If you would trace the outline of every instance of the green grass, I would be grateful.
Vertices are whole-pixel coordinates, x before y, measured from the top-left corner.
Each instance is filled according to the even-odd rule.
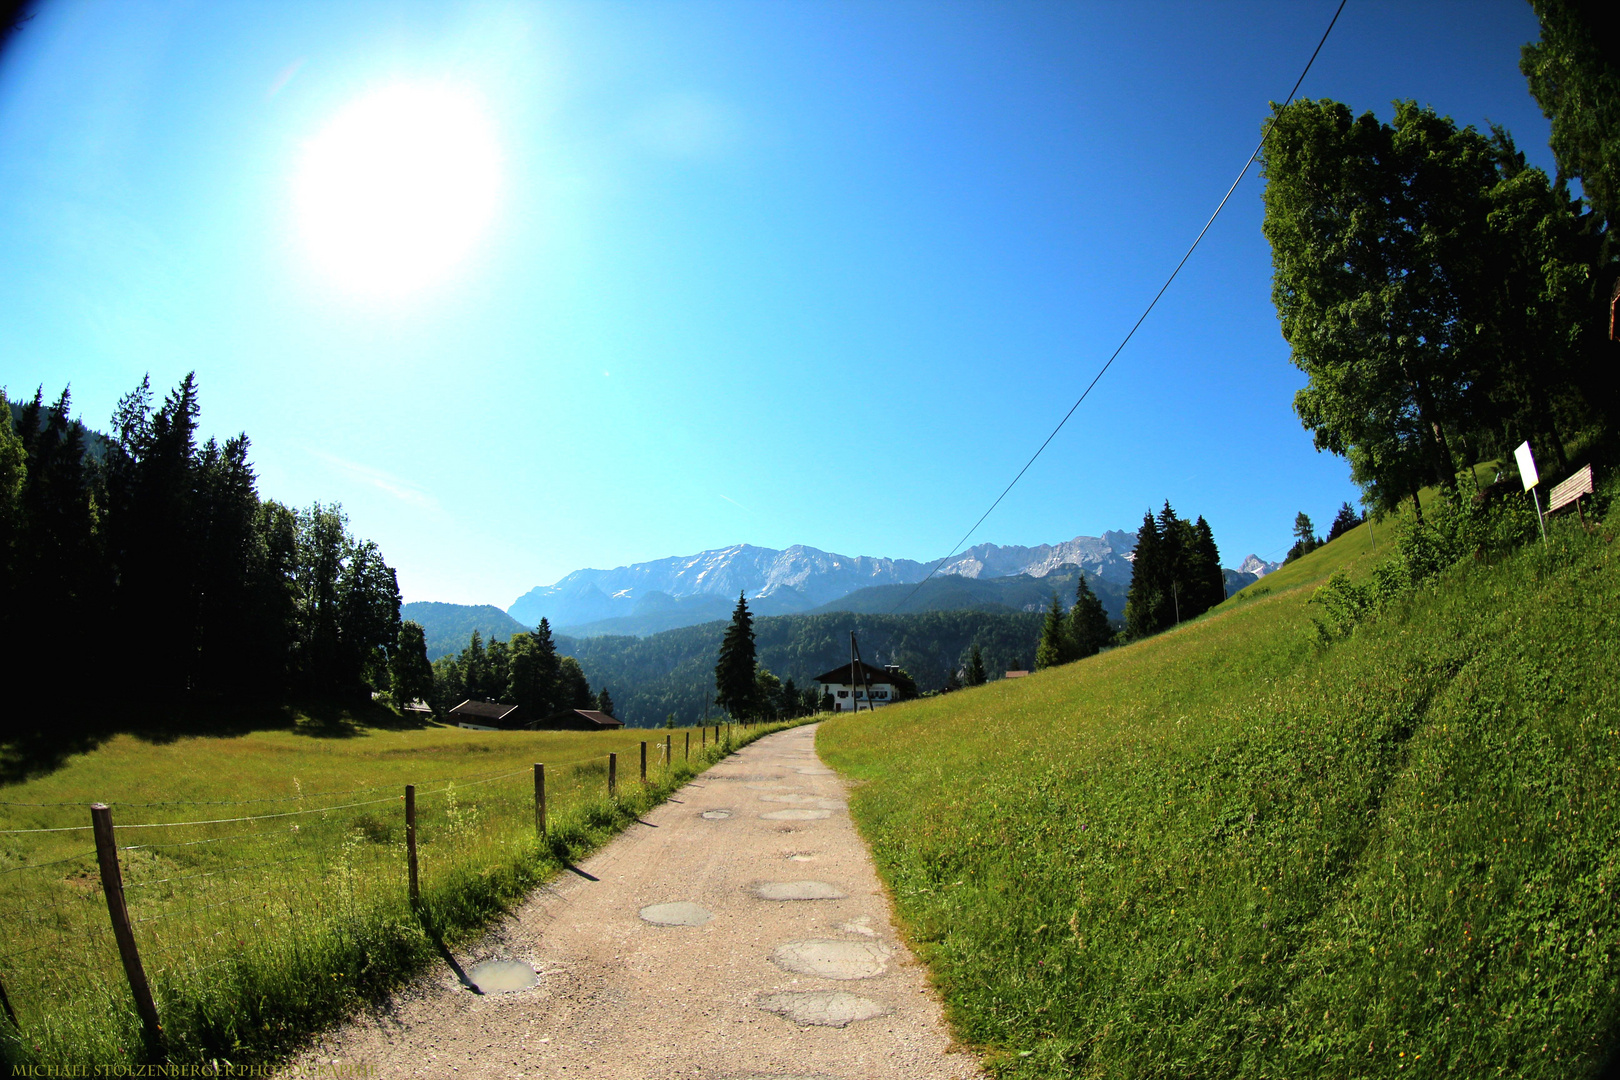
[[[1033,676],[823,724],[817,746],[829,763],[861,782],[850,803],[909,934],[942,993],[959,1039],[981,1048],[998,1075],[1022,1077],[1583,1076],[1598,1068],[1617,1031],[1620,927],[1613,891],[1620,864],[1620,707],[1620,584],[1611,518],[1595,536],[1560,518],[1546,547],[1536,543],[1455,566],[1328,645],[1315,630],[1310,596],[1337,568],[1361,582],[1393,551],[1394,528],[1378,525],[1376,553],[1366,525],[1265,578],[1199,620],[1127,648]]]
[[[287,730],[151,741],[122,734],[32,780],[0,789],[0,830],[69,829],[87,824],[92,800],[112,804],[129,908],[142,958],[155,992],[170,1062],[274,1063],[311,1033],[382,997],[458,942],[465,941],[570,862],[589,853],[728,750],[785,725],[740,731],[719,749],[692,730],[691,761],[684,758],[686,729],[582,733],[478,732],[438,726],[407,731],[344,725],[341,737],[312,736],[303,724]],[[115,1067],[151,1060],[110,932],[90,833],[84,831],[0,833],[0,972],[20,1029],[0,1020],[0,1050],[10,1065]],[[407,900],[403,785],[416,784],[422,904],[414,911]],[[534,761],[547,763],[548,837],[535,833],[532,771]],[[606,754],[618,753],[618,798],[606,797]],[[639,782],[639,741],[649,741],[648,785]],[[672,736],[674,762],[661,761],[664,736]],[[152,823],[218,822],[142,829]]]

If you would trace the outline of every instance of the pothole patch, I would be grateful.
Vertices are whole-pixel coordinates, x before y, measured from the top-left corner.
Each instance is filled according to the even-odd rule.
[[[535,987],[538,983],[538,975],[528,964],[514,960],[488,960],[475,965],[467,970],[467,979],[483,994],[505,993]]]
[[[817,802],[819,797],[800,793],[779,793],[760,796],[760,801],[793,804],[812,803]]]
[[[847,898],[847,894],[826,882],[806,880],[783,882],[762,882],[754,884],[750,891],[760,899],[774,901],[791,901]]]
[[[889,1010],[881,1003],[856,995],[839,991],[825,992],[799,992],[770,995],[760,1001],[761,1008],[803,1025],[843,1028],[849,1024],[882,1016]]]
[[[788,851],[783,853],[783,857],[790,861],[801,862],[805,862],[814,861],[816,857],[813,852],[803,851]]]
[[[650,905],[640,909],[639,914],[640,918],[649,923],[665,926],[701,926],[712,920],[714,914],[697,903],[681,901]]]
[[[767,812],[760,815],[762,819],[776,821],[801,821],[825,819],[831,817],[831,811],[824,809],[792,808],[775,811]]]
[[[854,933],[875,938],[876,932],[870,927],[871,917],[863,914],[845,922],[836,925],[835,929],[842,932]]]
[[[841,980],[852,980],[870,978],[883,974],[893,950],[879,941],[847,941],[814,939],[787,943],[777,948],[772,957],[772,961],[789,972]]]
[[[733,812],[728,809],[712,809],[707,811],[702,812],[701,817],[708,820],[724,820],[733,817]]]
[[[814,776],[827,776],[834,775],[834,771],[824,767],[814,766],[800,766],[795,768],[795,771],[801,775]]]

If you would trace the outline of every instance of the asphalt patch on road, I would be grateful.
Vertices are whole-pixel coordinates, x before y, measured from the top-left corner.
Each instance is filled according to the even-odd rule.
[[[706,924],[714,918],[713,913],[699,904],[683,901],[650,905],[640,909],[639,916],[645,921],[660,926],[698,926]]]
[[[792,808],[782,810],[767,812],[760,815],[761,819],[775,821],[796,821],[819,820],[831,817],[831,811],[822,809]]]
[[[514,960],[490,960],[472,966],[467,972],[467,979],[483,994],[505,993],[534,987],[538,985],[538,975],[528,964]]]
[[[785,882],[759,882],[750,887],[751,894],[763,900],[776,901],[797,901],[847,898],[847,894],[829,883],[810,880],[800,880]]]
[[[774,950],[772,959],[777,965],[792,973],[842,980],[855,980],[875,977],[885,972],[893,950],[882,942],[848,941],[812,939],[787,943]]]
[[[760,1008],[802,1025],[842,1028],[851,1023],[875,1018],[888,1012],[888,1008],[876,1001],[841,991],[777,993],[760,1000]]]

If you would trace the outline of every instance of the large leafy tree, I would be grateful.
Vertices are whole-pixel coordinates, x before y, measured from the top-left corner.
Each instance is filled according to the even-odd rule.
[[[1560,180],[1579,179],[1586,202],[1603,225],[1611,246],[1620,222],[1620,50],[1612,33],[1612,6],[1597,0],[1530,0],[1540,22],[1540,41],[1522,47],[1520,65],[1532,95],[1551,123],[1550,145],[1558,164]]]
[[[431,700],[434,688],[433,669],[427,658],[424,627],[414,621],[401,622],[396,645],[389,656],[392,693],[400,704],[407,704],[414,700]]]
[[[753,620],[744,595],[740,593],[730,624],[722,641],[715,670],[716,704],[735,718],[752,717],[757,706],[756,653]]]
[[[1276,109],[1264,152],[1265,232],[1273,251],[1273,296],[1293,361],[1310,379],[1295,397],[1295,409],[1321,449],[1345,456],[1370,508],[1386,512],[1430,483],[1455,489],[1458,466],[1510,448],[1519,438],[1536,437],[1562,455],[1558,417],[1583,410],[1572,380],[1574,311],[1587,279],[1578,226],[1567,197],[1538,170],[1528,168],[1503,129],[1484,134],[1409,102],[1398,102],[1388,125],[1369,113],[1355,117],[1339,102],[1302,100]]]

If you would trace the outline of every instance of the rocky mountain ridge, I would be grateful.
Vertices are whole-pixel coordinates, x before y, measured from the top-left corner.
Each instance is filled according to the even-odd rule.
[[[824,607],[856,591],[877,586],[914,584],[927,578],[933,564],[901,559],[841,555],[798,544],[783,550],[744,545],[618,567],[611,570],[586,569],[573,572],[552,585],[529,590],[506,610],[512,618],[531,627],[545,616],[559,631],[626,617],[657,621],[660,629],[726,618],[739,592],[747,596],[755,615],[791,614]],[[1079,536],[1055,545],[1026,546],[979,544],[955,556],[940,567],[936,576],[995,578],[1023,575],[1040,578],[1066,567],[1080,566],[1090,577],[1123,587],[1129,584],[1135,532],[1109,531],[1101,537]]]

